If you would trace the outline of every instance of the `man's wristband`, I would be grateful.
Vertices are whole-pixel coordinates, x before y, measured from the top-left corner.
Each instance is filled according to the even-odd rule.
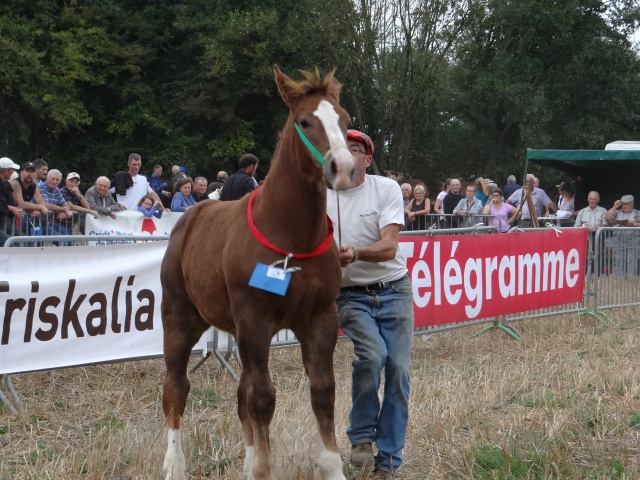
[[[352,247],[353,252],[353,256],[350,262],[351,263],[353,263],[359,260],[359,251],[357,247]]]

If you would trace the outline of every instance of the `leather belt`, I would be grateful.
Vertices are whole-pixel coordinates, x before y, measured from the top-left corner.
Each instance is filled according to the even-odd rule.
[[[403,277],[397,280],[388,282],[378,282],[366,285],[361,285],[351,286],[340,288],[341,292],[359,292],[370,293],[377,292],[388,289],[393,285],[407,277],[403,276]]]

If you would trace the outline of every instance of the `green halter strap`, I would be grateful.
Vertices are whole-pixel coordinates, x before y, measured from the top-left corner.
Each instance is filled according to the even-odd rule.
[[[306,137],[300,128],[297,123],[294,123],[295,128],[301,139],[306,146],[318,161],[322,165],[324,165],[325,161],[323,156],[320,153],[311,143]]]

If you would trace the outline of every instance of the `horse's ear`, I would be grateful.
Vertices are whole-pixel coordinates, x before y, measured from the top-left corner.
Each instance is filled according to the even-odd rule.
[[[274,65],[274,74],[279,93],[286,104],[291,107],[296,91],[297,91],[295,87],[296,83],[282,72],[277,65]]]
[[[339,104],[339,99],[341,87],[341,84],[336,80],[334,75],[335,73],[335,67],[331,72],[326,75],[324,82],[327,87],[327,94],[335,98],[335,99]]]

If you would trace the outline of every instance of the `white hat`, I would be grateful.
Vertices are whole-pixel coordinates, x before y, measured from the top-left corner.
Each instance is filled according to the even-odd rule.
[[[0,169],[19,169],[21,168],[10,159],[6,157],[2,157],[1,159],[0,157]]]
[[[69,180],[75,178],[80,179],[80,175],[78,173],[74,172],[70,172],[69,174],[68,172],[66,179]]]

